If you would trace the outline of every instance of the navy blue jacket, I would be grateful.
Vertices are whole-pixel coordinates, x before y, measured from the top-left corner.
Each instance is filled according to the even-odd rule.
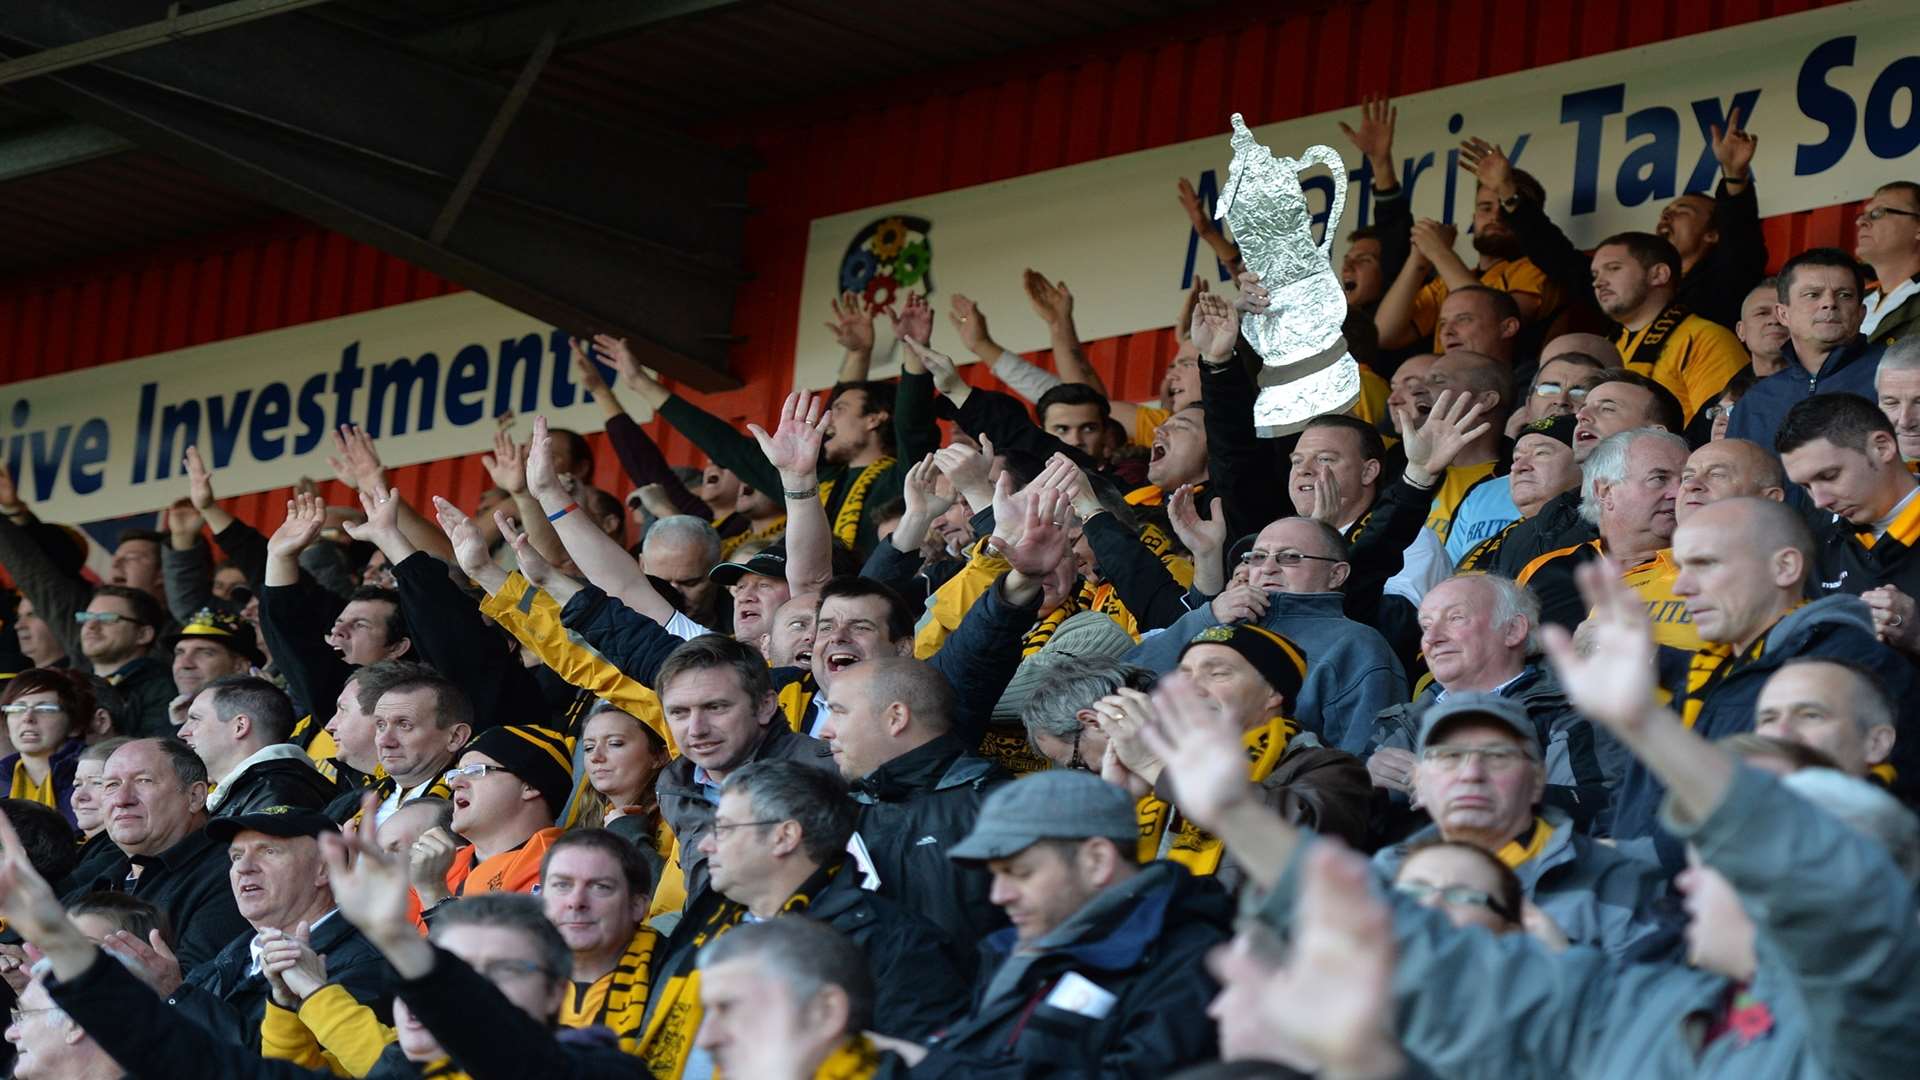
[[[1817,374],[1809,378],[1790,341],[1782,350],[1787,367],[1757,382],[1737,403],[1729,423],[1726,437],[1747,439],[1770,449],[1791,407],[1817,393],[1849,393],[1876,401],[1874,381],[1884,346],[1870,344],[1864,336],[1858,336],[1850,343],[1830,353]]]

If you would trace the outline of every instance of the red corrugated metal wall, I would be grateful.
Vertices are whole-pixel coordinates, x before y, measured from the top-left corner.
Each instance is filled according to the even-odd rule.
[[[723,133],[752,144],[768,165],[755,179],[747,258],[757,278],[738,297],[735,329],[747,338],[732,362],[746,388],[697,400],[724,416],[755,419],[772,415],[789,387],[797,320],[822,314],[797,311],[808,223],[815,217],[1215,134],[1234,108],[1257,124],[1343,107],[1375,89],[1402,95],[1821,6],[1826,0],[1712,0],[1652,6],[1623,0],[1373,0],[1330,5],[1316,13],[1262,17],[1225,13],[1147,27],[755,117]],[[382,253],[296,221],[0,285],[0,351],[8,380],[33,377],[443,294],[456,287]],[[1173,348],[1170,332],[1158,330],[1090,343],[1089,354],[1117,397],[1148,399]],[[419,506],[434,492],[469,504],[487,482],[476,455],[395,470],[395,483]],[[1768,244],[1775,257],[1819,243],[1851,247],[1852,207],[1833,207],[1769,220]],[[232,511],[267,528],[279,522],[286,491],[230,499]],[[694,462],[696,454],[684,439],[656,422],[652,428],[673,460]],[[608,452],[596,480],[619,494],[626,486]],[[1169,191],[1167,213],[1180,213]]]

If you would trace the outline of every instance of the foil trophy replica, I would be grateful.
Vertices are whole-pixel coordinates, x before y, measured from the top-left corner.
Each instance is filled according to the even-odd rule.
[[[1272,437],[1300,431],[1313,416],[1346,411],[1360,398],[1360,372],[1342,333],[1347,311],[1344,289],[1330,262],[1330,249],[1342,219],[1348,174],[1338,153],[1326,145],[1310,146],[1299,160],[1277,156],[1256,140],[1239,113],[1232,116],[1232,158],[1214,217],[1227,221],[1247,269],[1257,275],[1270,294],[1269,312],[1243,314],[1240,332],[1264,360],[1253,423],[1259,436]],[[1311,233],[1311,216],[1299,178],[1299,171],[1322,163],[1332,169],[1334,198],[1321,243],[1316,248]]]

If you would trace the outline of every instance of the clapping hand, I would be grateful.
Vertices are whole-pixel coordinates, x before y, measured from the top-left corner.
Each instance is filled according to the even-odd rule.
[[[1645,603],[1622,579],[1617,565],[1605,557],[1580,566],[1575,573],[1581,596],[1590,610],[1586,629],[1594,648],[1589,655],[1581,656],[1567,630],[1551,624],[1541,627],[1541,641],[1566,696],[1575,709],[1623,737],[1641,732],[1659,711],[1655,696],[1655,641]]]
[[[924,293],[907,293],[898,315],[890,315],[894,336],[901,341],[913,341],[924,346],[930,342],[933,320],[933,313]]]
[[[287,501],[287,517],[267,541],[270,556],[294,558],[317,538],[327,522],[327,508],[323,500],[314,495],[299,494]]]
[[[1197,560],[1206,555],[1218,556],[1224,547],[1227,527],[1221,498],[1212,499],[1210,505],[1211,518],[1204,518],[1199,515],[1192,484],[1184,484],[1176,489],[1168,503],[1170,523],[1180,541]]]
[[[484,577],[498,570],[478,529],[467,515],[449,501],[439,496],[433,496],[433,502],[437,521],[449,540],[460,568],[472,579],[485,585]]]
[[[518,495],[528,491],[526,473],[527,449],[516,444],[509,429],[502,427],[495,431],[493,437],[494,453],[482,455],[481,462],[495,485],[510,495]]]
[[[1216,294],[1206,293],[1195,300],[1189,337],[1205,362],[1217,365],[1225,363],[1231,356],[1238,338],[1239,322],[1227,300]]]
[[[872,316],[866,311],[862,296],[849,291],[830,301],[832,317],[825,325],[844,350],[869,353],[875,345],[875,332]]]
[[[1052,328],[1072,321],[1074,302],[1073,297],[1065,281],[1051,282],[1039,272],[1029,268],[1023,274],[1023,284],[1035,312]]]

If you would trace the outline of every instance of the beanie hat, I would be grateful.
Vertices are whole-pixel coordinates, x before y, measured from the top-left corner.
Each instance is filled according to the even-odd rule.
[[[1307,670],[1307,660],[1299,647],[1282,635],[1251,622],[1210,627],[1200,633],[1182,649],[1181,657],[1195,646],[1209,644],[1225,646],[1244,657],[1275,691],[1281,693],[1290,709],[1296,706]]]
[[[547,803],[556,820],[565,808],[573,790],[572,751],[568,740],[553,729],[528,725],[510,725],[485,729],[468,743],[463,751],[483,754],[493,759],[516,777],[536,790]]]
[[[1526,424],[1516,433],[1515,440],[1529,434],[1546,436],[1572,448],[1574,441],[1574,434],[1577,422],[1572,415],[1557,415],[1537,419]]]

